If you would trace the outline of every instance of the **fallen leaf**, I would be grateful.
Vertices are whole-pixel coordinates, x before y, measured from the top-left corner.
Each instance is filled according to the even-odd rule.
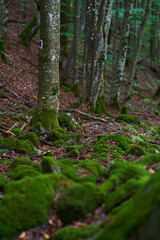
[[[150,168],[149,170],[148,170],[150,174],[155,174],[155,170],[154,170]]]
[[[19,238],[24,239],[26,235],[25,231],[24,233],[23,231],[19,236]]]
[[[48,234],[44,234],[45,239],[50,239],[50,236]]]

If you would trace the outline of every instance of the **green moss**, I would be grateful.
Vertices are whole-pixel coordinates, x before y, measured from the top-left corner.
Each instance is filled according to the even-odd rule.
[[[90,225],[92,226],[87,226],[79,228],[76,229],[71,226],[68,226],[62,229],[57,231],[54,236],[56,240],[76,240],[74,239],[79,240],[94,239],[95,237],[98,233],[100,229],[99,226],[98,226]]]
[[[54,158],[48,156],[44,156],[41,163],[42,168],[45,173],[60,173],[61,171],[60,167],[57,162]]]
[[[121,109],[120,104],[118,98],[118,96],[117,96],[115,97],[114,98],[112,104],[113,107],[119,110]]]
[[[35,132],[29,132],[25,134],[23,138],[24,139],[26,140],[27,139],[35,145],[33,146],[39,147],[40,145],[39,139],[38,138]]]
[[[71,133],[69,136],[69,138],[74,140],[78,142],[80,141],[81,135],[80,133]]]
[[[62,145],[66,142],[64,140],[60,139],[55,141],[54,141],[53,145],[57,148],[62,148]]]
[[[116,117],[116,121],[123,121],[129,123],[139,123],[140,122],[137,116],[124,114],[122,114]]]
[[[116,191],[111,192],[108,196],[106,200],[105,207],[105,212],[107,212],[109,211],[116,206],[120,205],[121,203],[125,201],[129,198],[142,186],[148,181],[150,176],[145,176],[141,178],[137,180],[138,179],[130,179],[125,183],[119,186],[114,190]]]
[[[69,106],[71,107],[69,108],[77,109],[80,105],[80,103],[79,102],[75,102]]]
[[[22,44],[28,48],[29,50],[30,48],[30,39],[31,41],[30,36],[31,32],[34,27],[38,25],[38,23],[36,17],[34,17],[27,27],[27,29],[26,27],[22,33],[21,33],[19,37],[21,38],[21,40]]]
[[[19,140],[19,143],[16,147],[15,149],[14,147],[14,151],[18,153],[23,153],[30,154],[31,151],[33,151],[34,147],[33,143],[28,140]]]
[[[68,140],[67,132],[64,130],[60,128],[56,128],[58,129],[53,130],[49,133],[47,135],[47,140],[54,141],[55,142],[57,140],[61,139],[65,141]]]
[[[75,130],[77,125],[75,120],[71,115],[70,113],[67,114],[65,113],[61,114],[59,114],[58,119],[61,127],[62,126],[63,126],[70,130]]]
[[[63,157],[67,158],[74,157],[78,157],[79,155],[79,150],[78,149],[74,149],[68,153]]]
[[[33,119],[32,124],[32,131],[36,133],[38,136],[43,135],[47,132],[46,131],[41,122],[36,122],[38,123],[33,124],[34,122],[34,118],[31,119]]]
[[[31,228],[41,224],[47,223],[48,219],[48,214],[49,210],[53,207],[53,198],[55,191],[58,187],[61,181],[65,181],[63,176],[54,174],[50,175],[46,174],[47,175],[40,175],[36,177],[32,178],[31,177],[27,177],[21,180],[15,182],[11,181],[5,185],[5,194],[1,200],[0,209],[0,227],[1,239],[11,239],[20,232]]]
[[[6,117],[4,113],[0,113],[0,117],[6,119]]]
[[[158,239],[160,233],[159,229],[160,209],[159,210],[160,202],[160,198],[158,193],[160,186],[160,175],[159,171],[153,175],[148,183],[139,191],[137,193],[131,201],[120,209],[113,218],[112,222],[108,225],[100,236],[95,239],[100,240],[110,239],[115,240],[126,240],[131,239],[135,240]],[[149,230],[154,227],[154,231]]]
[[[47,148],[44,150],[45,156],[53,156],[53,151],[51,149]],[[46,152],[46,153],[45,154],[45,152]]]
[[[101,205],[103,201],[103,196],[101,192],[98,187],[91,183],[84,183],[83,185],[81,184],[73,184],[67,188],[63,189],[63,190],[62,194],[58,200],[56,205],[57,213],[59,217],[63,222],[64,223],[69,223],[73,221],[73,220],[77,220],[84,216],[88,213],[94,211],[97,207]]]
[[[81,151],[83,149],[83,145],[68,145],[70,146],[66,146],[65,149],[68,151],[66,152],[70,152],[70,151],[75,149],[79,151]]]
[[[68,87],[64,85],[62,85],[61,88],[62,88],[64,92],[72,92],[71,88]]]
[[[134,146],[132,146],[127,153],[130,154],[137,156],[146,155],[146,153],[143,147],[136,145]]]
[[[62,168],[62,173],[69,178],[76,182],[92,182],[96,183],[97,180],[102,178],[106,173],[106,169],[102,167],[101,166],[98,162],[92,161],[87,161],[87,160],[82,162],[78,164],[77,164],[73,167],[71,163],[69,161],[68,165],[64,165],[67,166]],[[61,165],[61,162],[60,163]]]
[[[9,181],[4,175],[0,174],[0,191],[3,191],[4,189],[4,187],[8,182]]]
[[[30,177],[34,177],[40,174],[42,174],[33,167],[28,165],[18,165],[11,174],[10,176],[12,180],[20,180],[26,177],[26,176]]]
[[[13,119],[17,121],[24,120],[25,121],[26,120],[25,117],[21,116],[23,115],[17,114],[13,116]]]
[[[74,84],[73,89],[72,87],[75,97],[80,97],[80,91],[79,82],[78,84]]]
[[[6,43],[5,45],[6,36],[5,38],[4,36],[4,40],[3,38],[0,42],[0,55],[2,59],[2,61],[3,59],[6,64],[7,62],[7,54],[5,52]]]
[[[21,137],[25,136],[24,135],[23,131],[22,130],[18,128],[14,128],[12,131],[18,138]]]
[[[94,112],[98,114],[104,114],[108,116],[113,117],[113,115],[109,113],[106,109],[104,101],[104,97],[99,97],[97,101],[95,109],[93,109]]]
[[[0,91],[0,95],[1,99],[3,97],[9,98],[9,95],[6,93],[2,91]]]
[[[26,165],[33,166],[33,163],[29,158],[25,157],[18,157],[20,158],[16,158],[11,164],[11,168],[14,169],[19,165]]]
[[[159,162],[160,162],[160,153],[156,153],[152,154],[145,156],[139,160],[139,164],[144,165],[142,166],[147,166],[148,167]]]
[[[43,126],[46,130],[50,130],[51,131],[53,129],[55,129],[59,127],[58,116],[57,112],[53,111],[55,110],[50,110],[44,109],[42,113],[39,115],[39,119]]]
[[[0,143],[0,148],[3,149],[10,149],[8,150],[13,149],[15,149],[19,144],[19,140],[16,138],[9,136],[11,137],[7,137],[9,138],[5,140]]]

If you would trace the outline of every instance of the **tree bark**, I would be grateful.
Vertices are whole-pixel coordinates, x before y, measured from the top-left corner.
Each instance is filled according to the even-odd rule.
[[[90,102],[93,109],[95,111],[100,113],[104,112],[103,96],[104,88],[104,74],[106,59],[107,50],[108,36],[110,27],[112,12],[113,0],[102,0],[100,8],[98,21],[96,35],[95,35],[94,56],[93,61],[92,78],[92,82],[90,98]]]
[[[59,62],[60,40],[60,0],[42,0],[41,3],[41,11],[40,34],[40,38],[41,46],[39,58],[39,68],[38,91],[38,101],[37,106],[39,119],[45,128],[46,129],[50,130],[59,126],[57,116],[59,108]]]
[[[125,92],[125,96],[123,102],[122,114],[127,112],[127,104],[130,97],[130,93],[133,82],[134,77],[136,69],[137,62],[139,53],[142,43],[142,41],[146,24],[149,13],[151,8],[152,0],[147,0],[146,8],[144,16],[142,20],[142,21],[138,35],[135,50],[134,55],[131,66],[130,65],[130,70],[129,75],[127,87]]]
[[[76,97],[79,97],[80,96],[79,87],[78,70],[78,55],[79,39],[79,22],[80,18],[79,13],[79,0],[75,0],[75,9],[74,26],[74,31],[73,48],[74,53],[73,58],[73,89]]]
[[[110,99],[111,97],[111,103],[114,107],[119,109],[119,100],[120,92],[125,65],[128,47],[128,40],[130,29],[130,19],[133,6],[133,1],[135,0],[129,0],[126,5],[126,7],[123,20],[123,31],[121,37],[120,44],[120,48],[117,60],[115,66],[111,84],[111,94]]]
[[[7,28],[8,18],[8,2],[10,1],[6,0],[0,0],[0,55],[2,59],[6,62],[7,62],[7,58],[5,53],[6,37]]]

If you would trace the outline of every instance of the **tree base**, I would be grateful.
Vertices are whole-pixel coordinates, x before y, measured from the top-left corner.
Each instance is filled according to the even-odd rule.
[[[104,97],[99,97],[97,101],[96,106],[94,110],[95,113],[100,114],[105,114],[107,116],[113,117],[113,115],[109,113],[106,109],[104,101]]]
[[[79,84],[74,84],[73,89],[72,87],[75,97],[80,97],[80,93]]]

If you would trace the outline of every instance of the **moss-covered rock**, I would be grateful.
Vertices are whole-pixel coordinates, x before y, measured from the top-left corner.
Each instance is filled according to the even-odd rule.
[[[33,124],[32,123],[32,128],[31,128],[33,132],[34,132],[39,136],[43,135],[47,132],[46,131],[41,122],[37,122]]]
[[[116,117],[116,121],[123,121],[129,123],[139,123],[140,122],[137,116],[124,114],[122,114]]]
[[[77,124],[73,116],[69,113],[62,113],[64,114],[59,114],[58,118],[60,126],[64,126],[65,127],[69,130],[75,130],[77,126]]]
[[[101,166],[98,162],[92,161],[86,161],[88,160],[84,161],[75,165],[76,166],[71,166],[74,164],[69,162],[68,163],[65,167],[62,167],[62,173],[69,178],[76,182],[93,182],[95,183],[100,179],[105,176],[107,172],[106,169]],[[60,161],[60,165],[62,164]]]
[[[18,128],[14,128],[12,131],[18,138],[21,137],[25,136],[24,135],[23,131],[22,130]]]
[[[80,218],[85,216],[88,213],[94,211],[97,207],[101,205],[103,201],[103,195],[99,189],[98,187],[91,183],[84,183],[83,185],[81,184],[73,184],[71,185],[67,188],[63,189],[62,195],[61,195],[56,204],[56,207],[57,213],[60,219],[65,223],[69,223]]]
[[[45,156],[53,156],[53,151],[51,149],[47,148],[44,150]]]
[[[26,177],[26,176],[29,177],[34,177],[41,174],[41,173],[32,166],[26,165],[18,165],[11,174],[10,176],[12,180],[20,180]]]
[[[54,158],[48,156],[44,156],[41,163],[42,168],[45,173],[60,173],[61,171],[60,167],[57,162]]]
[[[75,157],[75,158],[79,156],[80,153],[78,149],[74,148],[76,149],[74,149],[67,153],[64,157],[65,158]]]
[[[5,141],[0,142],[0,148],[3,149],[10,149],[8,150],[13,149],[15,149],[19,144],[19,140],[17,138],[10,136],[11,137],[7,137],[9,138],[4,140]]]
[[[49,210],[53,207],[53,198],[55,191],[59,186],[61,181],[68,181],[62,175],[50,174],[40,175],[34,178],[28,177],[18,181],[12,181],[5,185],[5,194],[1,200],[0,209],[0,231],[1,239],[4,240],[11,239],[17,234],[23,230],[24,231],[32,227],[42,224],[47,223],[48,219],[48,214]]]
[[[57,231],[54,236],[56,240],[81,240],[94,239],[96,235],[97,235],[100,230],[99,226],[89,225],[91,226],[87,226],[79,228],[76,229],[70,226],[68,226],[62,229]]]
[[[127,204],[120,208],[116,215],[112,217],[112,223],[107,226],[104,231],[100,236],[95,239],[97,240],[126,240],[130,239],[135,240],[142,240],[159,239],[160,234],[160,230],[159,226],[160,222],[160,197],[158,193],[160,186],[160,171],[153,175],[148,183],[139,191],[137,193],[132,200]]]
[[[19,140],[19,144],[14,148],[14,151],[18,153],[23,153],[30,154],[31,151],[33,151],[34,147],[33,143],[28,140]]]
[[[145,156],[139,160],[139,164],[144,165],[142,166],[147,166],[148,167],[159,162],[160,162],[160,153],[156,153],[152,154]]]
[[[146,153],[143,147],[142,147],[138,145],[134,145],[136,146],[132,146],[127,153],[130,154],[137,156],[146,155]]]
[[[62,148],[62,145],[66,142],[64,140],[60,139],[55,141],[54,141],[53,145],[57,148]]]
[[[8,183],[9,180],[6,178],[7,177],[2,174],[0,174],[0,191],[3,191],[4,190],[4,186]]]
[[[11,168],[14,169],[19,165],[24,165],[33,166],[33,163],[29,158],[25,157],[18,157],[20,158],[16,158],[11,164]]]
[[[27,139],[35,145],[33,146],[39,147],[40,146],[40,142],[35,132],[29,132],[25,134],[23,138],[24,140],[28,140]]]
[[[52,130],[49,134],[48,132],[47,139],[48,140],[56,142],[54,141],[61,139],[65,141],[68,140],[67,131],[63,130],[65,129],[58,128],[54,130]]]

